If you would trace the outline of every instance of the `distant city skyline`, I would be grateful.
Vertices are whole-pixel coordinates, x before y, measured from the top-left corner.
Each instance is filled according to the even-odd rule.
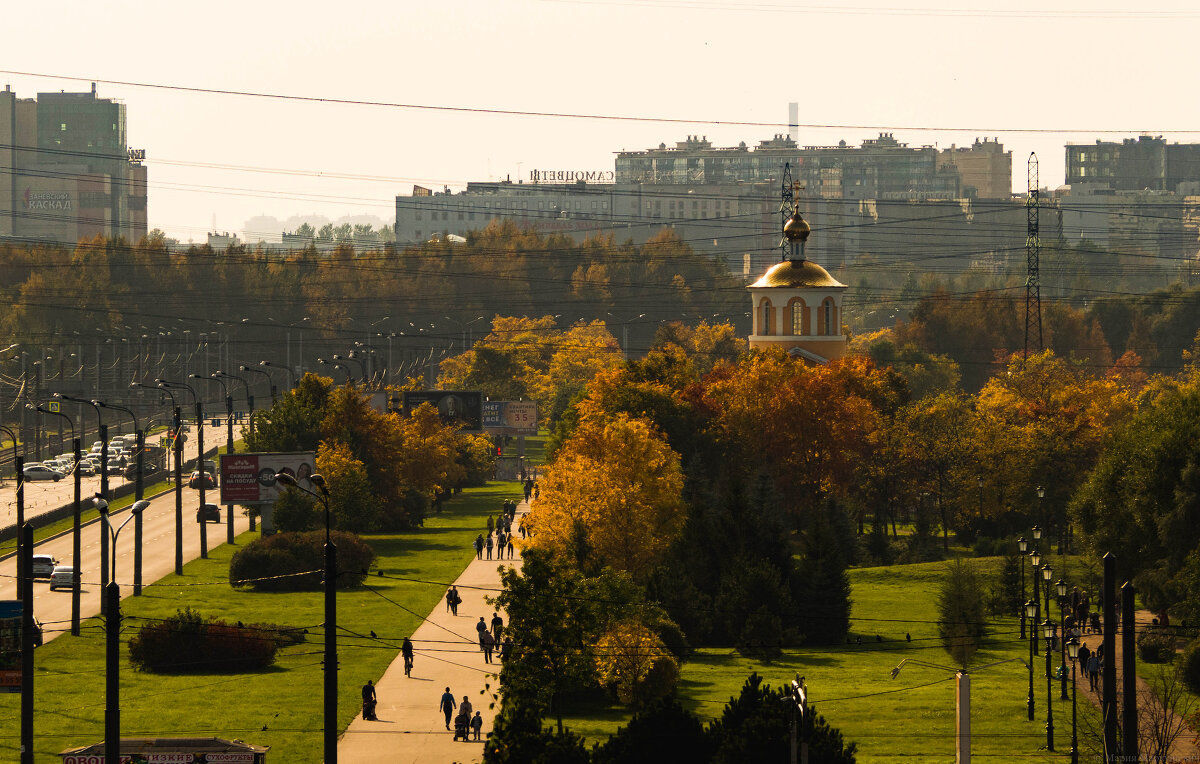
[[[893,1],[852,7],[653,0],[641,3],[513,0],[501,3],[468,1],[452,5],[363,3],[277,12],[244,3],[212,2],[201,16],[193,9],[125,2],[112,7],[73,2],[51,8],[24,4],[5,11],[9,27],[38,33],[8,36],[0,68],[0,80],[26,99],[40,92],[86,91],[95,79],[100,97],[121,99],[127,106],[129,146],[147,151],[150,226],[182,240],[203,241],[210,230],[236,232],[248,239],[279,236],[280,231],[243,231],[241,225],[256,216],[393,217],[395,197],[417,186],[462,188],[469,180],[526,179],[532,170],[610,170],[618,150],[644,150],[698,133],[719,146],[751,145],[788,130],[788,102],[799,101],[800,144],[857,144],[886,130],[908,145],[969,145],[977,138],[998,138],[1013,155],[1013,188],[1024,189],[1026,158],[1037,151],[1043,187],[1063,183],[1065,144],[1160,134],[1172,141],[1200,140],[1187,88],[1191,45],[1200,12],[1178,1],[1130,11],[1114,2],[1070,2],[989,9],[934,2],[915,10]],[[473,110],[469,111],[306,101],[133,86],[117,82]],[[556,116],[521,116],[497,111],[633,117],[622,121]]]

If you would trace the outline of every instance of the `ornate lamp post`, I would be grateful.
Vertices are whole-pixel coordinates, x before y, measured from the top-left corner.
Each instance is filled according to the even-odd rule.
[[[1051,752],[1055,751],[1054,744],[1054,732],[1052,708],[1052,699],[1053,680],[1050,674],[1050,664],[1054,641],[1057,629],[1057,625],[1047,618],[1042,625],[1044,635],[1046,639],[1047,671],[1047,715],[1046,720],[1047,750]]]
[[[1061,679],[1061,693],[1060,697],[1063,701],[1068,699],[1067,688],[1066,647],[1068,634],[1067,627],[1066,606],[1069,586],[1061,577],[1055,585],[1058,603],[1060,610],[1060,622],[1062,634],[1062,640],[1060,640],[1060,667],[1058,672]]]
[[[1078,764],[1077,725],[1076,686],[1076,666],[1079,650],[1079,640],[1073,636],[1067,643],[1066,647],[1067,653],[1071,661],[1071,679],[1072,691],[1071,695],[1072,707],[1072,739],[1070,752],[1071,764]]]
[[[293,476],[287,473],[279,473],[274,476],[279,483],[299,490],[320,500],[324,508],[326,540],[324,545],[325,559],[324,590],[325,597],[324,652],[324,705],[323,714],[324,736],[324,760],[326,764],[336,764],[338,731],[337,718],[337,657],[336,640],[337,622],[336,599],[337,568],[336,547],[330,539],[330,515],[329,494],[324,477],[316,473],[309,477],[310,482],[320,490],[319,494],[300,485]]]
[[[1027,664],[1028,672],[1028,684],[1027,703],[1028,721],[1034,721],[1035,715],[1035,705],[1033,683],[1033,671],[1034,645],[1037,641],[1036,634],[1031,633],[1029,641],[1030,645],[1029,654],[1029,660]],[[1037,605],[1031,600],[1026,602],[1025,607],[1026,616],[1031,620],[1031,623],[1036,624]],[[1036,591],[1036,581],[1035,580],[1034,587]]]
[[[1021,558],[1021,599],[1025,600],[1025,559],[1028,543],[1025,537],[1021,536],[1017,541]],[[1022,606],[1020,616],[1020,639],[1026,639],[1026,619],[1025,608]]]
[[[1041,572],[1042,582],[1045,588],[1045,604],[1046,612],[1044,621],[1051,622],[1051,612],[1050,608],[1051,596],[1051,582],[1053,575],[1052,567],[1047,563],[1042,567]],[[1052,673],[1050,659],[1053,645],[1047,648],[1046,677],[1051,678]]]
[[[1032,651],[1031,655],[1036,656],[1038,652],[1038,641],[1036,633],[1037,625],[1040,621],[1040,588],[1038,578],[1042,556],[1036,547],[1030,552],[1031,568],[1031,585],[1033,597],[1034,612],[1030,615],[1031,621],[1031,635]],[[1040,538],[1040,528],[1034,527],[1035,538]]]

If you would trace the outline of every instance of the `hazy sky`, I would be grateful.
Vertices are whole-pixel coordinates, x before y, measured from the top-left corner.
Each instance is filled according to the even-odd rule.
[[[394,195],[410,193],[412,185],[460,187],[470,180],[527,177],[531,169],[611,169],[615,152],[705,135],[717,145],[752,144],[786,130],[788,101],[800,101],[800,123],[844,128],[801,127],[802,144],[858,143],[885,129],[909,145],[969,143],[979,136],[999,137],[1014,156],[1014,186],[1024,189],[1027,154],[1038,152],[1043,187],[1063,182],[1063,143],[1121,139],[1145,131],[1179,141],[1200,141],[1193,73],[1200,12],[1194,2],[992,2],[948,4],[937,0],[778,0],[748,4],[729,0],[502,0],[443,2],[64,2],[5,4],[0,69],[58,77],[0,73],[21,98],[55,90],[82,91],[96,78],[100,95],[127,103],[130,145],[146,149],[150,177],[149,223],[183,239],[201,239],[211,229],[238,231],[252,215],[394,215]],[[295,101],[111,84],[105,81],[444,107],[691,120],[697,124],[524,116]]]

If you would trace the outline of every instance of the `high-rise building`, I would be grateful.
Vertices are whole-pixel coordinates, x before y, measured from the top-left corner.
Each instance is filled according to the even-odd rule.
[[[0,96],[0,161],[4,175],[0,188],[0,236],[30,241],[48,241],[71,244],[82,238],[98,235],[135,241],[145,236],[147,229],[146,168],[141,163],[144,153],[127,148],[125,105],[114,100],[98,98],[94,83],[90,93],[39,93],[37,100],[19,99],[7,88]]]
[[[1143,136],[1133,139],[1126,139],[1119,143],[1098,141],[1094,144],[1067,144],[1066,149],[1066,184],[1073,186],[1085,184],[1106,186],[1117,191],[1156,191],[1177,192],[1179,184],[1200,179],[1200,144],[1169,143],[1161,137]]]

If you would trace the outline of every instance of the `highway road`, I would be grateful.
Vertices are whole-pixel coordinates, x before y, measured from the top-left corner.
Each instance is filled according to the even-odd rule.
[[[25,518],[29,519],[72,502],[74,493],[72,474],[59,481],[25,482]],[[16,524],[16,482],[11,478],[0,483],[0,528]],[[206,450],[211,452],[214,447],[219,445],[221,454],[225,452],[226,434],[225,428],[206,427],[204,434]],[[100,476],[82,477],[81,495],[86,500],[100,490]],[[196,427],[191,427],[184,445],[184,461],[194,460],[197,455]],[[130,481],[119,475],[109,475],[110,489]],[[162,437],[162,432],[147,438],[148,445],[158,445]],[[156,483],[164,475],[160,472],[146,478]],[[205,498],[212,503],[219,501],[219,496],[214,493]],[[91,448],[91,441],[81,445],[85,453]],[[241,436],[235,424],[235,438]]]
[[[170,492],[152,500],[143,514],[143,584],[147,585],[174,572],[175,546],[175,495]],[[100,542],[103,523],[95,522],[81,528],[81,549],[82,557],[81,618],[87,618],[100,612]],[[44,624],[46,641],[70,630],[71,592],[69,588],[49,592],[48,581],[38,579],[34,584],[34,615]],[[135,522],[131,520],[120,533],[117,545],[117,580],[121,587],[122,599],[132,595]],[[200,530],[196,521],[197,491],[185,488],[183,514],[184,562],[194,559],[200,555]],[[72,556],[72,533],[36,545],[35,554],[52,554],[62,564],[69,564]],[[12,556],[0,563],[0,600],[16,598],[15,576],[16,558]],[[207,538],[210,550],[226,541],[225,510],[221,507],[221,525],[207,523]],[[241,533],[248,529],[248,518],[235,506],[235,533]],[[128,509],[112,514],[113,525],[121,524],[129,515]]]

